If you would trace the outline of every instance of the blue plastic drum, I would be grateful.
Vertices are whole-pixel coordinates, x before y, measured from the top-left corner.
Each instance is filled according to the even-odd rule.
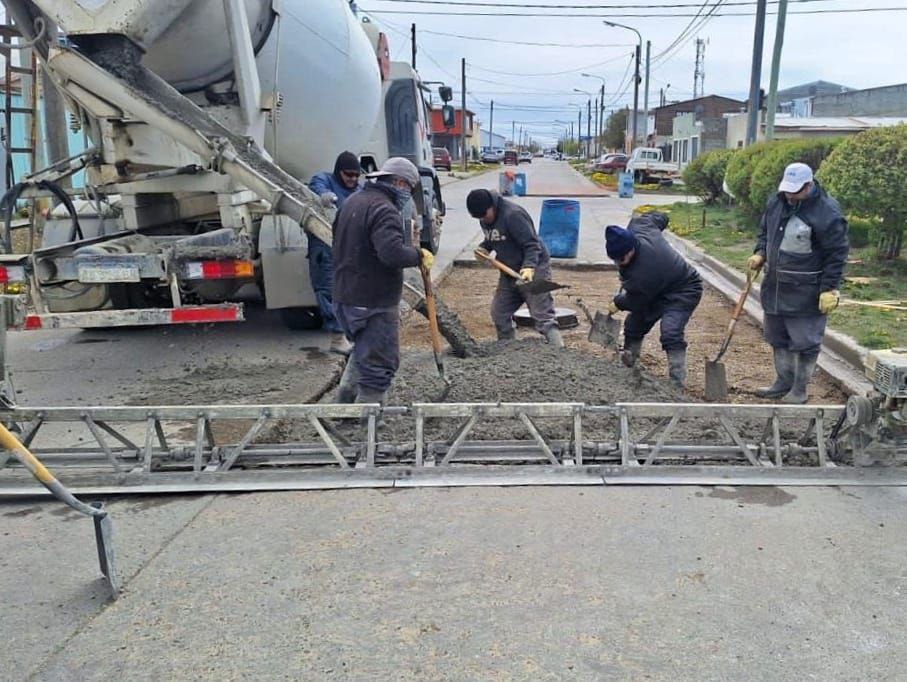
[[[518,196],[526,196],[527,192],[527,178],[525,172],[518,172],[515,177],[514,188],[514,193]]]
[[[580,224],[580,203],[574,200],[556,199],[543,200],[540,219],[539,236],[553,258],[575,258],[577,254]]]
[[[621,172],[618,176],[618,192],[619,198],[632,198],[634,194],[634,184],[633,173],[627,172]]]
[[[502,196],[512,196],[514,193],[515,178],[511,172],[501,172],[499,175],[499,191]]]

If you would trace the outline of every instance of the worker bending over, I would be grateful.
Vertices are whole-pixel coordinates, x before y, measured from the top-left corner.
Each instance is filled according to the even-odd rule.
[[[550,258],[546,248],[539,238],[530,215],[520,206],[501,197],[497,192],[479,188],[470,192],[467,198],[467,208],[471,216],[478,219],[484,234],[484,239],[480,246],[487,251],[495,251],[497,260],[518,272],[524,281],[529,282],[536,278],[551,279]],[[563,348],[563,340],[558,329],[553,298],[550,292],[531,294],[522,292],[512,277],[501,273],[491,306],[491,315],[499,340],[515,339],[513,314],[525,303],[534,322],[535,329],[546,338],[550,345]]]
[[[684,388],[687,374],[685,328],[702,297],[702,283],[698,273],[667,241],[662,233],[670,219],[663,213],[653,212],[632,218],[627,229],[611,225],[606,228],[606,254],[619,265],[621,289],[607,308],[612,315],[620,310],[630,311],[624,323],[624,347],[621,357],[623,363],[630,368],[637,362],[644,336],[661,320],[661,345],[667,355],[670,379],[679,387]]]
[[[339,384],[338,402],[385,403],[387,394],[399,365],[399,306],[402,296],[403,268],[423,265],[430,270],[434,258],[430,251],[409,246],[404,235],[404,219],[400,212],[410,199],[412,191],[420,186],[419,170],[403,157],[391,157],[383,164],[380,170],[367,176],[373,180],[347,200],[335,223],[333,244],[334,276],[333,300],[336,317],[347,338],[353,342],[353,350]]]
[[[808,385],[814,371],[824,335],[828,314],[838,305],[840,284],[849,250],[847,223],[836,200],[829,196],[813,177],[812,169],[804,163],[792,163],[786,168],[777,193],[769,199],[760,224],[760,234],[753,254],[748,260],[749,269],[756,271],[765,265],[765,275],[760,291],[764,317],[764,337],[773,349],[776,378],[772,385],[757,389],[757,395],[771,398],[780,397],[784,403],[801,404],[808,400]]]

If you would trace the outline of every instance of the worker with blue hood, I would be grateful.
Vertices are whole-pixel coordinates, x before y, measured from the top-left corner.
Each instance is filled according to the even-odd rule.
[[[349,356],[352,346],[344,335],[333,311],[332,292],[334,273],[331,246],[307,232],[310,282],[316,297],[324,328],[331,332],[331,340],[330,351]],[[339,211],[348,197],[358,190],[361,171],[359,160],[353,153],[344,150],[336,159],[333,172],[324,171],[313,176],[308,186],[320,199],[321,205],[325,208]]]
[[[625,366],[632,367],[638,359],[644,337],[660,319],[661,325],[661,345],[667,356],[670,379],[682,389],[687,381],[685,328],[702,297],[702,282],[698,273],[666,240],[663,233],[669,222],[668,216],[662,213],[650,212],[632,218],[626,229],[616,225],[608,225],[605,232],[607,255],[618,264],[621,288],[607,308],[611,315],[620,311],[630,311],[624,323],[624,347],[620,358]]]

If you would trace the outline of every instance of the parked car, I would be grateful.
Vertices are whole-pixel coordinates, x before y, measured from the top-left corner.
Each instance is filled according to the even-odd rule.
[[[519,159],[517,152],[514,150],[505,150],[503,156],[503,163],[506,165],[518,165]]]
[[[681,175],[677,165],[672,162],[664,162],[662,154],[662,150],[658,148],[650,148],[640,147],[633,150],[632,154],[626,165],[626,171],[633,173],[634,181],[638,183],[655,182],[668,184]]]
[[[626,167],[629,158],[626,154],[618,153],[610,153],[602,156],[594,165],[595,172],[613,173],[622,172]]]
[[[482,155],[481,159],[483,163],[501,163],[503,160],[503,150],[486,150]]]
[[[532,153],[528,152],[523,152],[519,154],[518,163],[532,163]]]
[[[449,171],[451,170],[451,157],[449,151],[445,148],[433,147],[433,165],[435,169],[443,169]]]

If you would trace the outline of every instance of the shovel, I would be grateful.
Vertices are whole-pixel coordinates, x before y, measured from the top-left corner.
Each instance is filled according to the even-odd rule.
[[[439,376],[444,382],[446,386],[443,396],[447,394],[451,386],[451,381],[446,377],[441,356],[443,351],[441,337],[437,317],[436,305],[432,285],[430,271],[420,264],[420,269],[425,293],[426,309],[428,316],[430,330],[430,334],[434,357]]]
[[[590,330],[587,339],[592,343],[596,343],[607,348],[618,348],[621,329],[621,322],[613,317],[609,312],[606,316],[601,311],[596,311],[594,319],[585,305],[580,299],[577,299],[577,305],[581,308],[590,324]]]
[[[517,289],[530,295],[535,295],[566,288],[570,286],[556,283],[552,281],[539,279],[528,282],[524,281],[520,275],[515,271],[495,258],[493,254],[481,248],[477,248],[474,252],[476,256],[487,261],[502,272],[515,279]]]
[[[728,396],[728,389],[725,364],[719,362],[728,349],[734,330],[752,286],[753,282],[759,274],[759,270],[748,272],[746,284],[737,302],[732,314],[725,339],[714,360],[706,360],[705,371],[705,397],[707,401],[725,401]]]

